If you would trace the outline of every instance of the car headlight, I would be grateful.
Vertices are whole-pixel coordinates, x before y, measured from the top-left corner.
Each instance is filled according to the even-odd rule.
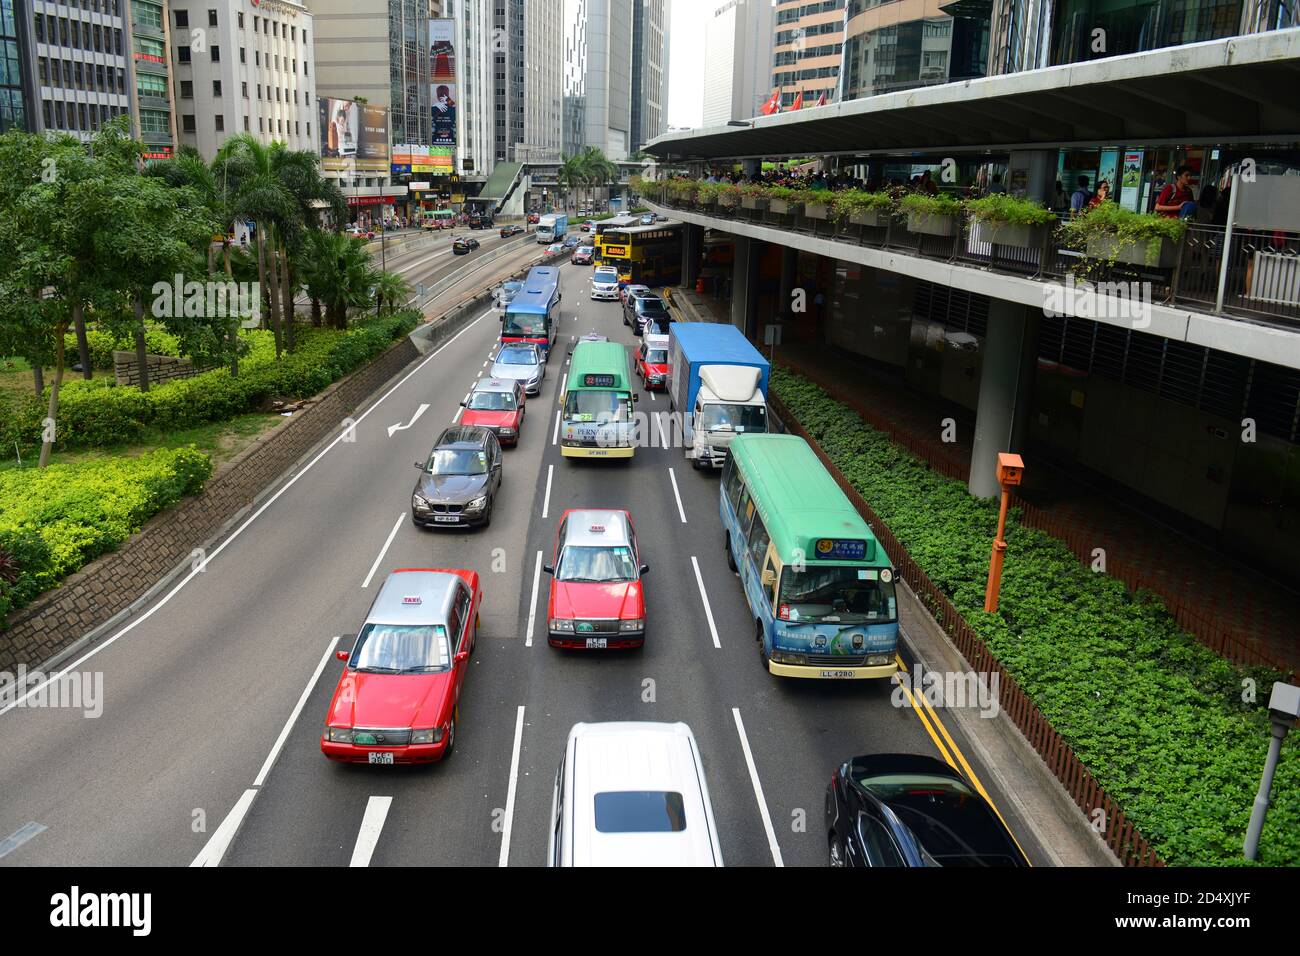
[[[551,631],[567,631],[572,632],[574,629],[574,621],[570,619],[551,619],[549,623]]]
[[[425,508],[429,507],[429,501],[418,494],[413,494],[412,499],[412,506],[418,508]]]
[[[771,660],[776,663],[795,665],[802,665],[806,663],[806,658],[804,654],[781,651],[774,650],[770,656]]]
[[[506,427],[504,426],[499,429],[498,433],[502,436],[513,437],[516,433],[516,429],[511,427]]]
[[[475,498],[466,505],[466,511],[478,511],[483,509],[486,505],[487,501],[486,495]]]
[[[354,731],[352,728],[346,728],[326,727],[326,737],[328,741],[339,743],[353,743]]]
[[[870,655],[867,658],[868,665],[877,666],[882,666],[891,663],[893,655],[887,653]]]
[[[620,631],[628,632],[631,631],[639,631],[644,629],[644,619],[638,618],[636,619],[625,619],[620,621]]]
[[[410,744],[432,744],[441,742],[445,732],[445,728],[439,726],[438,728],[418,729],[413,729]]]

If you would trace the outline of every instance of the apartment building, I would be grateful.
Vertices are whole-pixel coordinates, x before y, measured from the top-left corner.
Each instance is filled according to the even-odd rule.
[[[804,106],[813,106],[823,95],[828,103],[837,99],[843,49],[846,0],[779,0],[775,9],[775,34],[773,47],[771,87],[781,89],[781,105],[783,109],[791,107],[802,93]]]

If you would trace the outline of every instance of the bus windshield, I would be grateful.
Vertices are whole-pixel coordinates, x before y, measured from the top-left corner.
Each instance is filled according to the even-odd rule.
[[[840,624],[891,623],[897,620],[895,587],[892,582],[879,581],[879,569],[805,565],[804,571],[788,567],[783,571],[780,583],[778,617],[793,622]]]
[[[766,432],[766,408],[762,405],[709,404],[702,407],[696,427],[708,431],[733,431],[738,433],[753,432]]]
[[[545,314],[512,312],[507,311],[503,325],[503,333],[511,335],[543,335],[547,334],[548,318]]]
[[[566,398],[564,409],[564,420],[572,422],[624,423],[630,420],[630,402],[627,393],[602,390],[570,390]]]

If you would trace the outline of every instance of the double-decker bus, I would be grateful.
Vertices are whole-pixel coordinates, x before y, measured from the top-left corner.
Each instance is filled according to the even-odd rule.
[[[537,345],[548,358],[551,349],[555,342],[560,321],[560,303],[562,296],[559,289],[559,269],[552,267],[535,267],[529,271],[520,289],[506,307],[501,317],[502,325],[500,339],[502,343],[523,342]]]
[[[621,276],[628,275],[630,283],[650,286],[679,284],[681,279],[683,223],[670,221],[648,225],[631,225],[607,228],[599,234],[600,244],[598,255],[601,263],[616,266]]]
[[[596,222],[593,230],[594,264],[598,265],[602,264],[602,257],[604,237],[607,231],[629,228],[638,225],[640,216],[620,215]]]
[[[740,434],[732,441],[722,477],[720,507],[728,564],[739,574],[755,627],[764,669],[777,676],[819,679],[890,678],[897,670],[898,616],[893,567],[880,542],[803,438],[782,434]]]
[[[574,349],[566,379],[561,422],[561,453],[563,457],[584,458],[633,458],[639,436],[633,410],[637,395],[633,392],[627,352],[623,345],[612,342],[580,341]]]

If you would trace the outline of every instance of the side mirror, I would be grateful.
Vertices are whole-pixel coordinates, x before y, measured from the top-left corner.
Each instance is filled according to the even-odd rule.
[[[460,407],[468,407],[467,402],[462,400],[458,403]]]
[[[763,588],[769,588],[775,585],[776,581],[776,576],[774,571],[767,569],[762,572],[761,580]]]
[[[468,651],[459,651],[454,656],[454,663],[458,665],[466,663],[469,659],[470,655]]]
[[[543,570],[546,574],[551,575],[555,574],[555,569],[553,565],[544,565]]]
[[[642,564],[640,567],[639,572],[642,577],[649,573],[650,569],[649,564]]]
[[[634,403],[635,402],[639,402],[640,396],[638,393],[633,393],[632,398]]]
[[[348,661],[350,655],[348,651],[344,650],[337,650],[336,653],[336,658],[341,661],[346,662]]]

